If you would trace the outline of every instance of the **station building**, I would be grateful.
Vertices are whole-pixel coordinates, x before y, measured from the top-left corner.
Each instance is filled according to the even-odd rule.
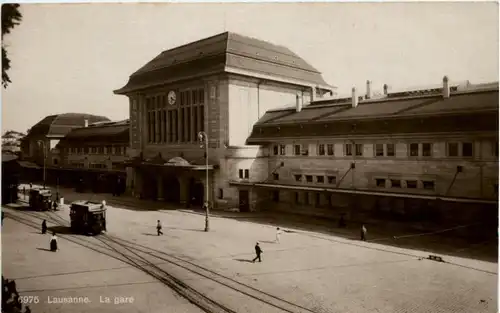
[[[261,157],[248,162],[243,174],[236,178],[230,176],[230,185],[247,192],[260,209],[278,209],[296,212],[325,215],[346,214],[352,218],[362,219],[372,215],[383,216],[397,216],[401,218],[438,220],[444,217],[448,221],[467,223],[478,219],[496,221],[498,216],[498,118],[499,102],[498,83],[480,85],[464,84],[451,84],[445,76],[442,83],[430,88],[392,91],[385,84],[383,94],[373,96],[371,83],[367,82],[366,93],[362,96],[354,87],[351,97],[313,100],[306,107],[299,100],[295,105],[270,110],[255,124],[247,142],[261,149]]]
[[[256,176],[263,180],[268,173],[266,167],[257,173],[250,169],[257,159],[267,160],[266,150],[259,147],[246,145],[246,141],[257,121],[264,116],[265,112],[288,104],[303,103],[335,93],[335,88],[325,82],[319,71],[287,48],[233,33],[227,32],[162,52],[158,56],[131,75],[127,84],[114,93],[128,97],[130,112],[130,155],[132,159],[127,168],[127,186],[138,196],[171,202],[200,204],[207,200],[217,207],[228,206],[240,206],[243,211],[251,210],[255,205],[246,189],[241,189],[228,183],[242,177]],[[208,138],[208,154],[205,154],[205,147],[200,147],[199,132],[204,132]],[[208,200],[205,191],[208,184]],[[208,170],[208,182],[205,177]]]
[[[126,174],[125,165],[128,158],[127,156],[129,143],[129,120],[113,122],[111,121],[106,121],[85,125],[84,127],[73,129],[61,140],[57,146],[60,152],[61,165],[61,169],[67,172],[68,183],[74,185],[83,182],[85,188],[91,188],[97,191],[111,192],[113,188],[120,188],[125,189]]]
[[[21,179],[27,181],[43,181],[44,166],[46,174],[46,180],[51,183],[56,184],[59,176],[58,172],[61,167],[60,151],[57,147],[59,143],[71,130],[83,127],[91,123],[110,121],[107,117],[81,113],[66,113],[47,116],[30,128],[26,136],[21,139],[21,159],[19,162],[22,167]]]

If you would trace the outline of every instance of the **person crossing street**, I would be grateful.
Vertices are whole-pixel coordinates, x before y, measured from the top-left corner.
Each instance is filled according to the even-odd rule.
[[[163,235],[162,229],[162,225],[159,219],[157,222],[157,234],[158,236]]]

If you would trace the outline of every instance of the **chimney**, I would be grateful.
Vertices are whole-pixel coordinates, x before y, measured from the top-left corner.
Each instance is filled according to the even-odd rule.
[[[301,94],[300,96],[298,92],[296,95],[296,112],[301,112],[302,108],[302,99]]]
[[[358,104],[358,98],[357,94],[356,89],[354,86],[352,89],[352,108],[356,108]]]
[[[447,76],[444,76],[443,79],[443,97],[445,98],[449,98],[450,96],[450,91],[449,80]]]
[[[369,80],[367,80],[366,85],[366,99],[370,99],[372,98],[371,83]]]
[[[89,123],[88,124],[88,119],[85,119],[84,122],[84,127],[88,127]]]
[[[388,93],[388,85],[386,84],[383,85],[384,95],[387,95]]]

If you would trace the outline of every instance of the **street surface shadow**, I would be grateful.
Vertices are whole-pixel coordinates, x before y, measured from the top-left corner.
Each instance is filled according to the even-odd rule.
[[[275,244],[277,242],[275,241],[261,240],[258,241],[258,242],[271,244]]]
[[[159,236],[157,234],[149,233],[142,233],[142,235],[149,236]]]
[[[41,248],[37,247],[36,249],[42,251],[43,251],[54,252],[49,249],[45,248]]]
[[[190,229],[182,228],[168,227],[168,229],[178,230],[185,231],[203,232],[205,232],[205,230],[203,229]]]
[[[479,260],[489,262],[498,263],[498,240],[496,234],[492,233],[483,238],[466,237],[457,235],[460,230],[453,230],[441,233],[424,235],[430,231],[413,229],[410,225],[403,222],[395,223],[391,221],[380,220],[375,223],[364,223],[368,229],[366,242],[370,242],[383,245],[423,251],[433,254],[439,254]],[[362,223],[347,219],[347,226],[343,228],[338,228],[338,221],[330,217],[320,217],[306,216],[290,213],[268,211],[266,212],[237,213],[218,211],[212,211],[211,216],[265,225],[278,226],[285,232],[282,236],[298,231],[285,229],[289,227],[301,231],[312,232],[354,241],[360,241],[360,230]],[[484,233],[484,225],[477,225],[469,229],[470,234]]]
[[[53,231],[54,232],[57,234],[61,234],[74,235],[74,234],[70,227],[64,226],[53,226],[47,228],[47,231],[50,235]]]
[[[233,259],[236,261],[242,262],[253,263],[253,261],[252,260],[244,259]]]

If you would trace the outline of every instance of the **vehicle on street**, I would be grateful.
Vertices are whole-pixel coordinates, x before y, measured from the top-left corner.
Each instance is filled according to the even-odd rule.
[[[100,234],[102,231],[106,231],[106,205],[104,201],[102,203],[82,200],[73,202],[70,206],[70,212],[71,228],[73,232],[78,233],[96,235]]]
[[[30,190],[29,199],[29,206],[34,209],[36,210],[43,211],[51,210],[52,208],[52,203],[51,199],[52,197],[52,193],[50,189],[41,189],[35,188]]]

